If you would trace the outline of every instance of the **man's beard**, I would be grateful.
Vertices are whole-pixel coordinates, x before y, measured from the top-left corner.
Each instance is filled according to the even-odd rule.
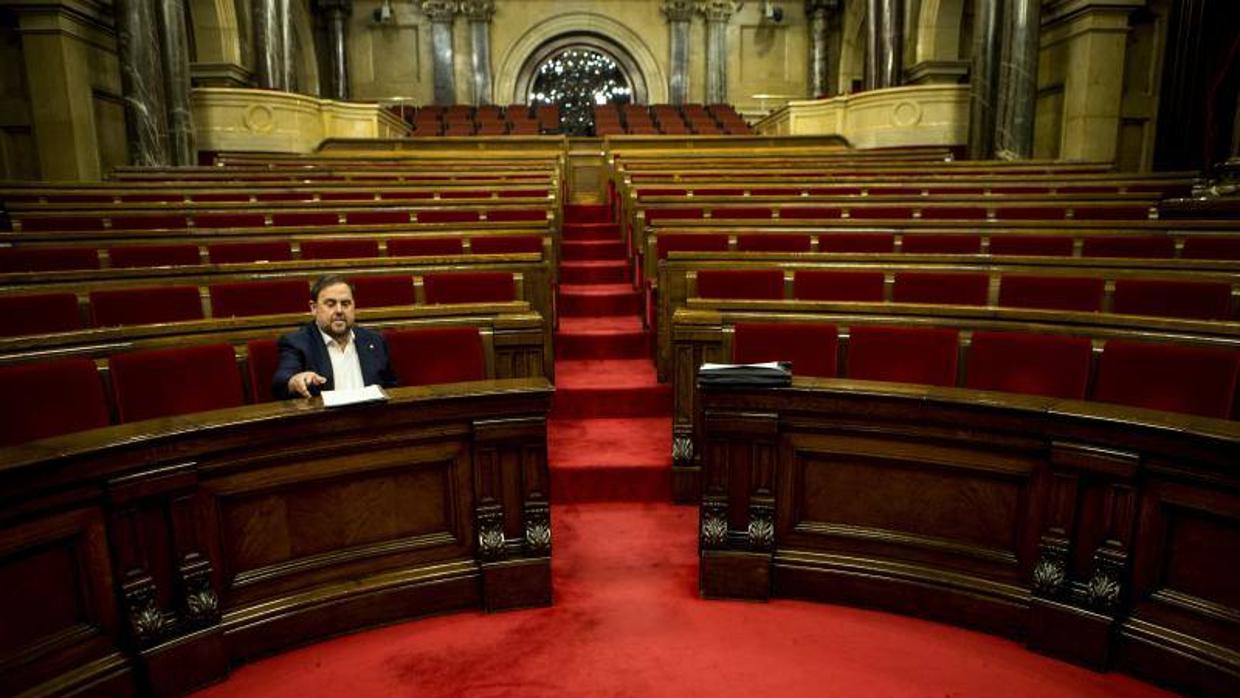
[[[342,344],[348,337],[352,329],[347,321],[339,320],[345,326],[342,332],[336,332],[334,328],[335,320],[328,322],[326,327],[319,328],[331,338]]]

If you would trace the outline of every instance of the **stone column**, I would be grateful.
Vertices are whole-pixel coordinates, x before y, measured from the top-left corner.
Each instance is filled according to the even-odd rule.
[[[995,153],[1001,159],[1019,159],[1031,157],[1033,152],[1039,42],[1041,0],[1008,0],[1005,6],[1002,56],[996,112]]]
[[[194,146],[194,130],[190,97],[191,85],[185,0],[159,0],[160,19],[163,37],[162,47],[167,99],[167,116],[169,139],[169,164],[177,166],[189,166],[197,164],[196,153]]]
[[[166,88],[163,69],[164,59],[160,44],[158,14],[155,0],[119,0],[116,5],[120,68],[125,109],[130,164],[144,166],[163,166],[169,163]]]
[[[882,0],[866,0],[864,69],[863,82],[863,89],[867,91],[880,88],[879,73],[879,67],[881,63],[882,43],[881,22]]]
[[[993,0],[974,0],[974,29],[970,86],[969,157],[973,159],[990,159],[994,157],[994,137],[1001,51],[1001,5]]]
[[[440,105],[448,105],[456,103],[453,37],[453,22],[458,3],[453,0],[422,0],[421,9],[431,19],[432,62],[434,93],[434,103]]]
[[[682,104],[688,101],[689,78],[688,74],[690,53],[689,44],[690,23],[695,7],[693,0],[663,0],[661,9],[667,19],[669,30],[669,82],[668,86],[669,102],[673,104]]]
[[[284,28],[287,24],[287,0],[252,0],[253,28],[254,73],[257,87],[276,90],[284,90],[288,88],[286,71],[284,67],[286,62],[286,49]]]
[[[461,0],[461,12],[469,19],[471,42],[471,60],[473,87],[473,100],[475,105],[492,104],[493,78],[491,64],[491,52],[490,35],[491,21],[496,11],[495,0]]]
[[[825,95],[829,92],[829,79],[830,71],[828,45],[828,39],[830,16],[839,9],[839,0],[805,0],[805,10],[809,27],[809,75],[810,97],[815,98]]]
[[[742,6],[744,0],[701,0],[700,9],[706,19],[706,69],[705,102],[709,104],[722,104],[727,102],[727,26],[732,14]]]
[[[318,0],[318,6],[326,21],[327,48],[329,56],[330,74],[327,83],[327,97],[338,100],[347,100],[349,96],[348,66],[347,59],[348,51],[346,30],[347,20],[352,10],[352,0]]]
[[[882,12],[880,19],[882,44],[878,67],[878,79],[880,87],[894,87],[902,84],[904,36],[904,0],[881,0]]]

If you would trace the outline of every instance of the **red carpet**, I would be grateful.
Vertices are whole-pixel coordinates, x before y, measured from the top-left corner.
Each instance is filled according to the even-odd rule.
[[[676,696],[748,697],[893,696],[1013,697],[1032,696],[1164,696],[1168,694],[1119,674],[1100,674],[1027,651],[1016,643],[971,631],[866,610],[789,601],[758,604],[696,599],[696,509],[663,504],[595,504],[554,506],[554,607],[489,615],[474,612],[420,620],[317,644],[238,669],[229,681],[197,694],[203,698],[250,696],[305,698],[321,696],[500,697],[514,696],[637,697]]]
[[[572,278],[568,294],[606,299],[565,303],[557,337],[557,392],[547,434],[553,497],[553,607],[491,615],[474,612],[420,620],[320,643],[238,669],[229,681],[197,694],[202,697],[261,696],[301,698],[324,696],[511,697],[806,696],[1162,696],[1167,694],[1119,674],[1100,674],[1032,653],[1013,642],[949,626],[859,609],[789,601],[761,604],[699,600],[697,596],[697,508],[670,506],[671,393],[655,380],[648,339],[615,274],[627,272],[620,245],[601,241],[619,237],[602,207],[568,207],[564,247],[584,256]]]

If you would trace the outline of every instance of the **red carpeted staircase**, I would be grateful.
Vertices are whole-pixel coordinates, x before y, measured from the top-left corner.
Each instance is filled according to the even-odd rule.
[[[670,386],[658,384],[650,351],[650,338],[641,321],[642,296],[629,282],[633,275],[619,230],[607,206],[566,206],[561,245],[560,284],[558,298],[559,329],[556,335],[556,396],[547,431],[553,502],[628,501],[670,501],[671,401]]]

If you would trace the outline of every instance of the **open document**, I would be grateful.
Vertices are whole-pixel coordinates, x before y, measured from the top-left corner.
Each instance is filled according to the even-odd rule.
[[[360,389],[324,391],[321,395],[324,406],[329,408],[362,403],[385,401],[389,398],[379,385],[370,385]]]

